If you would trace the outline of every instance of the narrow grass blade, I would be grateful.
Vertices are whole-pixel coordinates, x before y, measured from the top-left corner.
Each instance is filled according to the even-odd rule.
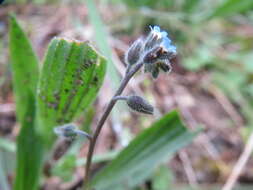
[[[108,43],[107,39],[108,37],[107,32],[98,12],[94,1],[92,0],[87,0],[86,2],[88,10],[89,19],[94,28],[95,32],[95,38],[99,48],[103,55],[105,55],[108,60],[108,75],[110,78],[112,82],[112,86],[114,89],[118,87],[120,80],[119,76],[113,63],[112,56],[112,52],[111,48]]]
[[[100,16],[94,0],[85,0],[86,3],[88,11],[89,20],[91,23],[94,29],[95,35],[95,39],[98,46],[103,55],[107,58],[108,62],[107,72],[107,76],[110,80],[111,87],[114,91],[118,88],[120,81],[120,77],[113,62],[112,55],[112,49],[109,44],[108,41],[108,34],[105,28],[105,26]],[[119,103],[112,111],[112,119],[113,123],[117,123],[120,124],[119,117],[119,113],[123,112],[122,105],[121,107]]]
[[[35,104],[35,98],[37,82],[39,76],[38,63],[37,58],[33,50],[27,37],[17,22],[14,16],[10,16],[10,29],[9,33],[10,43],[10,49],[11,65],[13,77],[13,85],[15,94],[16,106],[16,113],[21,126],[20,132],[17,141],[17,166],[15,183],[14,188],[16,190],[27,190],[25,189],[33,190],[37,189],[39,176],[39,172],[41,164],[41,151],[42,149],[38,139],[35,133],[35,111],[36,113]]]
[[[149,128],[145,130],[132,141],[113,161],[95,176],[92,183],[94,188],[101,190],[119,189],[123,187],[130,189],[141,183],[148,177],[149,177],[155,167],[162,161],[172,155],[181,148],[191,142],[198,132],[189,132],[184,126],[181,122],[178,112],[174,111],[166,115],[156,122]]]

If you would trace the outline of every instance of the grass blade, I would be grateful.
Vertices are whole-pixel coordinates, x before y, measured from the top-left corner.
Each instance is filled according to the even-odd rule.
[[[39,74],[37,57],[36,56],[27,37],[17,22],[14,16],[10,16],[10,29],[9,33],[10,45],[10,51],[11,63],[13,78],[13,85],[15,94],[16,106],[16,112],[18,120],[21,124],[21,129],[17,141],[17,166],[15,183],[14,188],[16,190],[23,190],[28,189],[33,190],[37,189],[38,181],[39,177],[39,173],[41,162],[41,146],[35,133],[35,111],[36,113],[35,104],[36,88]]]
[[[86,2],[88,10],[89,18],[90,21],[94,28],[95,32],[96,41],[100,50],[101,50],[102,54],[105,55],[108,61],[108,73],[110,78],[112,82],[112,86],[113,88],[117,88],[119,84],[120,80],[119,76],[113,63],[112,56],[112,51],[107,41],[107,31],[106,33],[105,27],[100,17],[98,12],[94,1],[92,0],[87,0]]]
[[[192,141],[192,140],[197,134],[197,132],[189,132],[180,121],[180,117],[176,111],[174,111],[166,115],[156,122],[149,128],[145,130],[132,141],[112,162],[96,175],[92,183],[95,189],[104,190],[115,189],[119,189],[122,187],[129,188],[129,189],[139,184],[148,177],[156,166],[168,156],[172,156],[175,152]]]

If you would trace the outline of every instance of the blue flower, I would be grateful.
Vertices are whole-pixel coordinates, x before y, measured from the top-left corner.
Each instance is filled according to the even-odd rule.
[[[166,37],[167,38],[163,38],[163,40],[161,44],[161,47],[163,47],[165,51],[166,51],[176,54],[176,46],[175,46],[171,44],[171,40],[170,39]]]
[[[153,26],[155,27],[150,26],[151,31],[147,38],[146,39],[145,46],[145,50],[149,50],[151,49],[159,46],[163,48],[163,51],[170,52],[174,54],[176,54],[176,48],[175,46],[171,44],[171,40],[168,36],[168,33],[165,31],[161,30],[159,26]]]
[[[171,40],[168,36],[168,32],[161,30],[162,29],[158,26],[150,26],[150,30],[151,30],[149,34],[146,38],[141,38],[135,41],[131,47],[128,50],[125,56],[125,60],[130,66],[129,68],[133,65],[139,62],[143,62],[144,64],[144,72],[148,72],[151,73],[154,78],[157,78],[161,69],[162,71],[166,72],[170,72],[171,70],[171,65],[170,61],[176,54],[177,53],[176,46],[173,45]],[[129,70],[128,68],[127,73]]]
[[[151,31],[147,38],[146,39],[144,51],[144,55],[143,60],[145,64],[144,67],[144,71],[146,72],[150,72],[154,78],[157,78],[160,70],[164,71],[165,72],[170,72],[171,70],[170,60],[175,56],[177,52],[176,50],[176,46],[172,45],[171,40],[168,36],[168,32],[161,30],[159,26],[153,26],[155,27],[150,26]]]
[[[157,35],[159,38],[166,38],[168,34],[166,31],[162,31],[159,26],[154,26],[152,29],[152,26],[149,26],[151,30],[151,32],[153,35]]]

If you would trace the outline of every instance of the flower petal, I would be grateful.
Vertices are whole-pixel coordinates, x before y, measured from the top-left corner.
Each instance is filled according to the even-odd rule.
[[[171,45],[171,40],[167,37],[163,38],[163,40],[161,46],[162,46],[166,49],[168,49]]]
[[[172,45],[170,45],[168,49],[170,53],[171,52],[176,53],[177,51],[176,50],[176,46]]]
[[[154,26],[152,30],[155,32],[160,32],[161,31],[159,26]]]
[[[161,36],[164,38],[166,38],[168,34],[166,31],[162,31],[164,32],[161,32]]]

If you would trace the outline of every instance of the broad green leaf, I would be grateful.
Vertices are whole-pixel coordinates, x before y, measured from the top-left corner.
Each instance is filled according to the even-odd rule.
[[[253,6],[253,1],[251,0],[226,0],[225,2],[215,9],[211,15],[210,14],[209,18],[218,17],[228,16],[233,14],[245,11],[252,10]]]
[[[26,189],[33,190],[37,189],[38,182],[39,176],[39,172],[41,164],[41,153],[42,149],[39,141],[35,133],[35,111],[36,113],[35,104],[35,98],[37,81],[39,76],[38,66],[38,62],[35,54],[33,51],[29,41],[22,29],[17,22],[13,15],[10,19],[10,29],[9,34],[10,42],[9,40],[12,73],[13,75],[13,84],[15,96],[16,104],[17,115],[18,119],[21,124],[21,129],[17,141],[17,166],[15,183],[14,188],[16,190],[24,190]]]
[[[113,161],[98,173],[95,177],[92,182],[93,187],[98,190],[107,190],[112,189],[116,190],[122,187],[129,188],[129,189],[141,183],[148,177],[149,177],[155,167],[162,161],[166,158],[170,157],[177,151],[184,146],[191,142],[193,138],[197,135],[197,132],[189,132],[180,121],[180,117],[176,111],[174,111],[166,115],[156,122],[149,128],[145,130],[132,141]]]
[[[53,129],[55,126],[70,122],[76,115],[87,108],[95,98],[102,83],[104,78],[106,66],[106,60],[95,51],[88,43],[84,42],[73,41],[61,38],[54,38],[49,46],[44,62],[41,75],[38,86],[38,98],[37,96],[38,107],[39,132],[42,136],[45,142],[52,143],[53,137]]]

